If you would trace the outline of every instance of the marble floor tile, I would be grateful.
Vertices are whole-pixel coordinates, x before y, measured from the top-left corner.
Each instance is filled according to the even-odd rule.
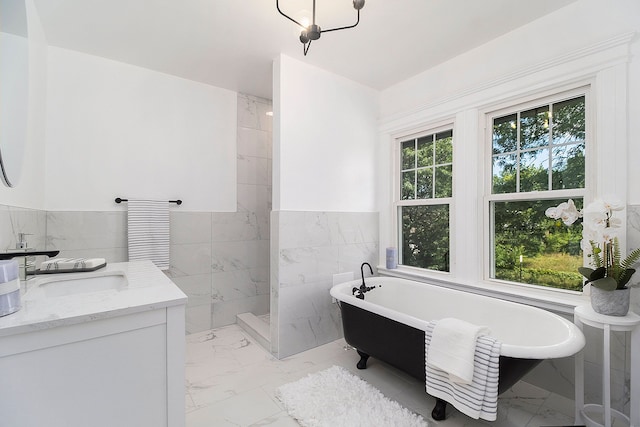
[[[282,405],[275,396],[275,390],[282,385],[335,365],[342,366],[380,390],[383,394],[424,417],[431,427],[472,427],[483,426],[516,427],[562,426],[573,424],[573,401],[521,381],[500,396],[498,411],[498,419],[494,422],[471,419],[449,405],[446,420],[438,422],[432,420],[430,416],[435,400],[426,394],[422,383],[392,367],[372,358],[366,370],[359,370],[354,366],[359,359],[354,349],[348,346],[343,338],[281,360],[277,359],[267,352],[236,324],[194,334],[187,336],[186,364],[187,394],[185,400],[188,427],[233,426],[268,426],[291,427],[299,425],[287,414]]]
[[[544,403],[543,406],[548,409],[553,410],[573,418],[575,414],[575,409],[574,400],[559,395],[554,393],[551,393]]]
[[[256,423],[252,424],[250,427],[268,426],[277,427],[299,427],[299,424],[292,418],[288,415],[286,411],[283,411],[271,417],[265,418]]]
[[[198,409],[187,414],[187,425],[191,427],[234,426],[248,426],[253,425],[265,419],[273,417],[282,412],[282,408],[275,403],[262,389],[256,388],[239,394],[224,400]]]

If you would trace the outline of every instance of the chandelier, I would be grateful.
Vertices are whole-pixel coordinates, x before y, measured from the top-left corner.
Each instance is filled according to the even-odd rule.
[[[357,18],[355,24],[347,26],[325,29],[321,29],[319,25],[316,24],[316,1],[313,0],[312,21],[307,27],[289,16],[282,11],[279,6],[279,0],[276,0],[276,6],[279,13],[283,16],[302,28],[299,39],[303,45],[303,51],[305,56],[307,55],[311,42],[320,38],[321,34],[323,33],[352,28],[358,25],[360,18],[360,11],[364,6],[366,0],[353,0],[353,6],[357,13]]]

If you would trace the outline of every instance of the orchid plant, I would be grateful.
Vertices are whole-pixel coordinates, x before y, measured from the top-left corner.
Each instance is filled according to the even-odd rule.
[[[632,267],[640,258],[640,248],[633,250],[626,258],[622,259],[618,235],[621,225],[621,219],[613,217],[613,212],[623,210],[624,206],[614,199],[606,200],[597,199],[591,203],[582,211],[578,210],[570,198],[556,207],[552,207],[546,210],[545,215],[550,218],[562,220],[565,225],[569,226],[579,219],[583,217],[583,239],[581,243],[582,249],[587,252],[593,268],[581,267],[577,270],[587,279],[585,284],[589,283],[603,290],[625,289],[635,271]]]

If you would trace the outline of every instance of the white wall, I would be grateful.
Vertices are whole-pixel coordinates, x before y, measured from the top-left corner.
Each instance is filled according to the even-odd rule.
[[[28,112],[28,103],[29,69],[28,65],[29,51],[28,37],[0,32],[0,65],[0,88],[1,92],[0,103],[0,144],[2,159],[2,173],[8,179],[12,186],[16,186],[19,181],[26,143]],[[26,14],[25,16],[25,29],[26,27]]]
[[[640,32],[640,2],[636,0],[615,0],[608,2],[596,0],[578,0],[578,1],[501,37],[381,92],[381,115],[383,122],[420,114],[438,107],[447,99],[468,97],[482,88],[495,84],[506,76],[524,69],[532,70],[538,67],[544,67],[546,62],[558,57],[569,57],[584,48],[628,32]],[[635,183],[640,182],[640,168],[635,166],[640,156],[640,120],[629,120],[627,146],[629,163],[627,203],[640,204],[640,191]],[[640,117],[640,41],[637,34],[631,46],[631,59],[628,70],[628,118]]]
[[[237,94],[230,91],[86,54],[49,47],[46,137],[46,210],[106,211],[123,208],[113,202],[115,198],[183,199],[182,211],[236,211],[236,152]]]
[[[283,55],[276,60],[274,72],[274,165],[273,210],[312,211],[371,212],[376,210],[375,177],[376,152],[374,148],[377,136],[378,92],[357,83]]]
[[[21,175],[17,185],[13,188],[9,188],[0,183],[0,204],[27,208],[42,209],[44,205],[44,177],[45,113],[47,58],[47,43],[36,8],[32,0],[25,0],[27,17],[28,33],[28,91],[26,136]]]

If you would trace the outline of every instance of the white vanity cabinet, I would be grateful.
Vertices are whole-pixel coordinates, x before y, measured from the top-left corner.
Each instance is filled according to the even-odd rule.
[[[127,276],[128,286],[117,291],[101,291],[81,296],[48,298],[51,308],[47,314],[38,316],[30,311],[46,309],[40,296],[37,303],[30,304],[29,291],[25,295],[22,310],[17,313],[15,319],[0,318],[0,426],[25,427],[55,426],[74,427],[161,427],[183,427],[185,423],[184,398],[185,307],[186,297],[165,275],[146,263],[119,263]],[[93,307],[76,310],[68,305],[82,304],[81,300]],[[29,324],[26,319],[40,317],[42,321]],[[56,318],[55,310],[67,311]],[[145,272],[151,275],[145,279]]]

